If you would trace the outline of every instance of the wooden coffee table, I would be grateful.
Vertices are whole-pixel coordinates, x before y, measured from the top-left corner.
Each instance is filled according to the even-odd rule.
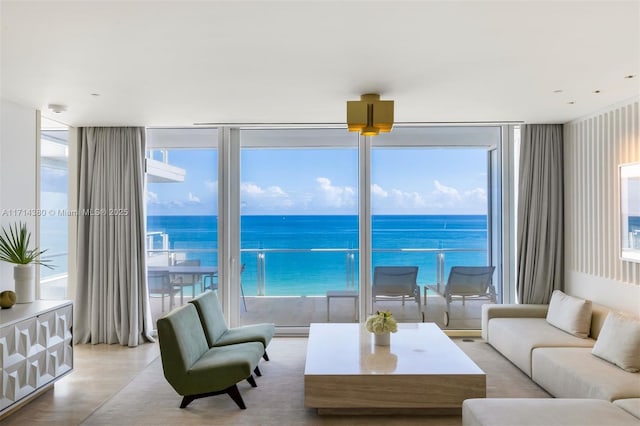
[[[462,401],[469,398],[484,398],[486,394],[486,375],[462,350],[433,323],[400,323],[398,332],[391,334],[391,345],[387,347],[374,345],[372,334],[366,331],[363,324],[335,324],[315,323],[310,326],[304,379],[305,391],[305,406],[318,409],[318,414],[341,414],[345,413],[362,414],[456,414],[461,412]]]

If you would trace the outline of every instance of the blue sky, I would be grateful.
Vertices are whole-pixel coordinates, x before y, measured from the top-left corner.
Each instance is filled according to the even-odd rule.
[[[355,148],[340,149],[243,149],[241,157],[241,214],[358,214],[358,154]],[[372,214],[486,214],[486,149],[377,148],[372,151]],[[184,183],[150,183],[147,189],[148,215],[198,215],[217,214],[217,152],[213,150],[183,150],[170,150],[170,163],[187,171]]]

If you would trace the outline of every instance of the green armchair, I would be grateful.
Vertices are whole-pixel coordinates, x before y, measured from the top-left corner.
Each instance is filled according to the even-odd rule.
[[[209,347],[217,347],[247,342],[260,342],[263,346],[263,357],[267,362],[269,359],[266,349],[274,334],[275,330],[274,324],[266,323],[244,326],[232,328],[228,328],[218,299],[216,293],[212,291],[206,291],[190,301],[197,309],[206,337]]]
[[[250,342],[210,348],[195,306],[188,304],[174,310],[157,321],[158,335],[164,376],[178,394],[184,396],[180,408],[186,408],[194,399],[227,393],[242,410],[246,408],[241,395],[237,387],[237,383],[246,379],[253,387],[257,387],[251,372],[256,370],[260,358],[264,352],[264,346],[258,342]]]

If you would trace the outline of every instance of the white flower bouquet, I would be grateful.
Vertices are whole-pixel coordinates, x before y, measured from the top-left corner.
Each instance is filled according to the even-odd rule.
[[[376,314],[369,317],[366,322],[366,327],[367,331],[378,334],[391,332],[392,333],[397,332],[397,321],[393,317],[390,311],[377,311]]]

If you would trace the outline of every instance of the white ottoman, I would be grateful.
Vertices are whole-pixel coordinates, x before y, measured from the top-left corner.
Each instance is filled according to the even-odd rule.
[[[568,399],[534,398],[519,399],[515,398],[490,398],[486,399],[469,399],[464,401],[462,409],[463,426],[604,426],[640,426],[640,420],[608,401],[591,399]]]

